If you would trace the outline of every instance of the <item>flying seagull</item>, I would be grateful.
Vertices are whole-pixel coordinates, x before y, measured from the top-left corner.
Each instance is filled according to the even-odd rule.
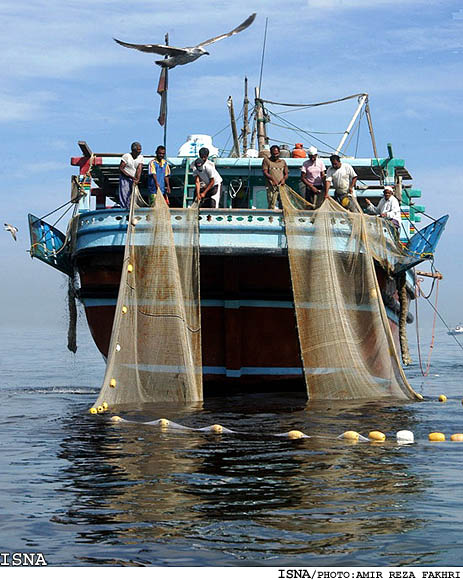
[[[6,223],[4,223],[5,228],[4,226],[5,231],[9,231],[11,234],[15,242],[17,239],[16,235],[19,229],[14,226]]]
[[[124,42],[114,38],[117,43],[125,47],[135,49],[144,52],[160,54],[169,57],[155,62],[159,66],[171,69],[178,65],[183,65],[194,61],[200,57],[209,53],[203,48],[222,39],[229,37],[242,31],[249,27],[253,22],[257,13],[253,13],[242,23],[230,32],[211,38],[193,47],[177,48],[169,45],[149,44],[133,44]]]

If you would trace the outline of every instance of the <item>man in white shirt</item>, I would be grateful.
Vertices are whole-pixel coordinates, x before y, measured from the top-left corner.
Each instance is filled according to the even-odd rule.
[[[129,208],[132,194],[133,184],[138,184],[140,180],[143,168],[144,159],[141,154],[142,148],[140,143],[134,142],[131,146],[131,153],[127,153],[122,156],[119,168],[120,173],[119,188],[119,199],[121,207],[125,208]]]
[[[349,210],[350,202],[349,198],[355,197],[354,190],[357,180],[357,176],[352,166],[346,163],[342,163],[339,156],[334,154],[330,156],[331,166],[327,171],[325,185],[325,198],[327,198],[329,194],[329,190],[331,186],[335,189],[335,196],[336,201]]]
[[[399,201],[397,199],[393,194],[393,188],[390,186],[385,186],[383,192],[383,197],[378,204],[376,208],[369,199],[365,198],[367,203],[366,212],[373,215],[379,215],[384,218],[390,219],[395,228],[400,229],[401,219],[401,213]]]
[[[194,161],[192,174],[195,178],[195,185],[196,197],[199,201],[202,208],[214,208],[219,207],[222,178],[216,169],[214,164],[208,160],[209,152],[208,148],[201,148],[199,152],[199,158]]]

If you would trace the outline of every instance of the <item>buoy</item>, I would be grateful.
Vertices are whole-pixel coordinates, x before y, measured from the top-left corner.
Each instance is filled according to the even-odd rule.
[[[297,430],[292,430],[288,432],[288,438],[291,439],[298,439],[303,438],[306,436],[301,431]]]
[[[414,436],[413,432],[406,430],[401,430],[396,433],[396,438],[398,443],[401,444],[409,444],[414,443]]]
[[[125,306],[123,306],[121,310],[122,310],[122,314],[126,314],[128,310],[129,309]]]
[[[93,407],[89,409],[89,412],[92,414],[97,414],[97,409],[94,407]]]
[[[127,269],[128,272],[131,273],[133,272],[133,266],[132,264],[128,264]]]
[[[210,427],[211,432],[216,433],[221,433],[223,432],[223,428],[222,426],[218,424],[215,424]]]
[[[100,413],[104,413],[105,409],[104,410],[103,406],[98,406],[97,408],[97,412]]]
[[[416,393],[416,396],[418,400],[423,400],[424,398],[422,394],[418,393]]]
[[[122,421],[122,418],[119,416],[112,416],[110,420],[113,422],[118,422]]]
[[[342,438],[352,441],[358,441],[360,436],[360,435],[358,432],[354,431],[347,431],[343,433]]]
[[[439,394],[438,400],[441,402],[446,402],[447,400],[447,399],[446,395],[442,394],[440,396]]]
[[[457,434],[453,434],[450,436],[450,440],[453,441],[458,442],[462,442],[463,440],[463,433],[455,433]]]
[[[434,433],[430,433],[428,437],[430,442],[431,441],[436,442],[440,442],[445,441],[445,436],[443,433],[437,432],[432,432]]]
[[[118,353],[121,349],[121,347],[119,343],[117,343],[115,348]]]
[[[168,427],[170,422],[169,421],[168,419],[162,418],[159,421],[159,423],[160,427],[164,429]]]
[[[386,435],[383,433],[379,431],[371,431],[368,436],[368,438],[372,441],[381,442],[385,440],[386,439]]]
[[[375,300],[377,297],[378,296],[376,288],[372,288],[370,291],[370,295],[371,299]]]
[[[117,383],[115,378],[112,378],[109,383],[109,386],[113,388],[115,388]]]
[[[109,406],[107,402],[103,402],[102,405],[103,409],[106,410],[107,410]]]

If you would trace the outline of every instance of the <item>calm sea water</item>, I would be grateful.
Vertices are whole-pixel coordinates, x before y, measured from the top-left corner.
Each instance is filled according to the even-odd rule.
[[[0,331],[0,359],[2,395],[0,433],[2,464],[0,475],[0,552],[42,552],[50,565],[265,566],[424,566],[461,565],[463,506],[462,479],[463,443],[428,443],[427,436],[430,431],[463,432],[463,350],[442,331],[438,334],[430,376],[423,378],[416,363],[407,373],[414,388],[425,395],[425,402],[401,405],[369,404],[307,404],[301,397],[283,395],[232,397],[222,400],[212,399],[195,408],[161,407],[146,408],[134,418],[150,421],[163,416],[194,428],[218,423],[247,434],[231,435],[167,432],[146,425],[112,424],[104,417],[86,413],[98,393],[105,366],[89,338],[81,333],[79,353],[74,357],[65,350],[65,331]],[[348,444],[335,438],[349,428],[365,434],[376,428],[390,435],[385,444]],[[402,428],[415,432],[416,444],[398,447],[392,435]],[[270,435],[296,428],[316,438],[292,441]],[[437,402],[439,393],[447,394],[448,403]]]

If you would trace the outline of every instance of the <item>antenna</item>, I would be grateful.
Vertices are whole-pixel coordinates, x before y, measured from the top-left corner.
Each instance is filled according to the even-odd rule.
[[[266,45],[267,30],[268,24],[268,16],[266,19],[264,36],[262,54],[260,71],[259,84],[259,95],[260,95],[262,83],[263,68]]]

